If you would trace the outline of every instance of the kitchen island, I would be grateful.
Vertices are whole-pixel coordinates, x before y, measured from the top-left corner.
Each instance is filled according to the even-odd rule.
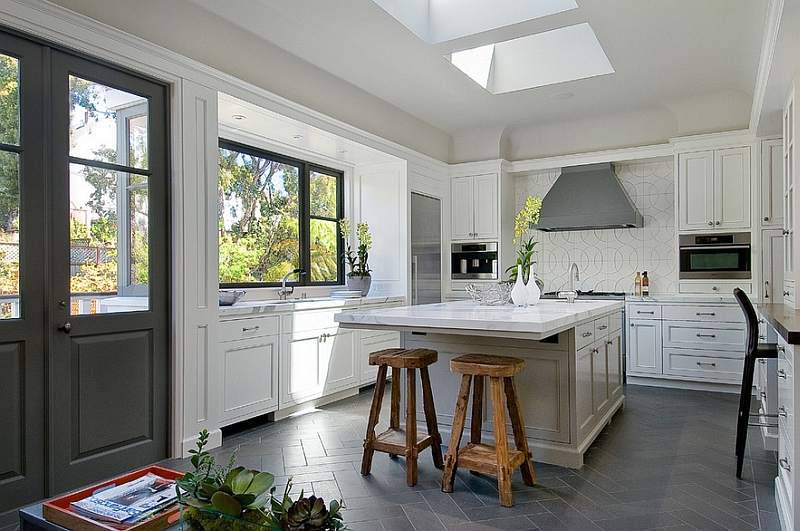
[[[341,328],[403,331],[403,346],[407,348],[430,348],[439,351],[438,362],[429,367],[438,422],[446,442],[448,438],[461,376],[449,371],[449,361],[462,354],[477,353],[511,356],[526,359],[526,368],[515,379],[523,410],[526,433],[536,461],[574,468],[581,468],[585,451],[624,403],[622,380],[622,301],[578,300],[573,303],[543,299],[534,307],[518,308],[509,304],[500,306],[481,306],[471,301],[463,301],[343,313],[335,316]],[[487,401],[484,406],[483,440],[491,441],[493,432],[491,405]]]

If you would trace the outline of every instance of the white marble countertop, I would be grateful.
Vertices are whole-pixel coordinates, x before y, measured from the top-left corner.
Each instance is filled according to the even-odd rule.
[[[340,313],[334,318],[344,328],[386,329],[404,331],[507,337],[539,340],[576,326],[582,323],[622,309],[623,300],[581,300],[569,304],[565,300],[543,299],[534,307],[518,308],[508,304],[501,306],[481,306],[472,301],[462,301]]]
[[[368,307],[368,305],[395,302],[405,302],[405,297],[388,296],[390,297],[369,297],[349,299],[327,297],[300,299],[290,299],[285,301],[275,300],[264,300],[240,301],[231,306],[220,306],[219,310],[220,318],[240,318],[254,315],[289,312],[303,310],[338,308],[355,308]]]
[[[732,294],[728,295],[663,295],[641,296],[626,295],[625,302],[644,303],[693,303],[697,304],[730,303],[735,304],[736,302]]]

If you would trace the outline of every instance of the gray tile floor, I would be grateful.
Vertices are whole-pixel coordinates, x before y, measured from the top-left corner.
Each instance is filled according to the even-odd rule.
[[[370,477],[359,474],[363,440],[372,390],[308,414],[258,426],[249,426],[225,432],[223,447],[213,452],[224,462],[235,449],[238,464],[272,472],[281,486],[292,476],[294,495],[311,492],[326,499],[339,498],[345,501],[344,519],[352,531],[448,530],[469,531],[510,530],[584,531],[673,530],[779,530],[772,483],[776,473],[776,453],[764,451],[757,430],[751,427],[742,480],[735,479],[734,438],[738,395],[633,386],[626,386],[627,408],[617,413],[586,454],[586,465],[578,471],[534,462],[539,485],[525,487],[518,470],[513,479],[514,507],[506,508],[499,506],[495,478],[459,471],[453,494],[441,493],[441,472],[434,467],[428,450],[421,455],[419,484],[411,488],[405,485],[405,460],[376,452]],[[12,531],[16,526],[16,513],[0,516],[0,531]],[[188,460],[168,460],[162,464],[180,470],[190,469]]]

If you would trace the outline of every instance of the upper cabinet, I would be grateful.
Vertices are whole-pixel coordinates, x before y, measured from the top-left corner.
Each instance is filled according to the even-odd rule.
[[[763,227],[772,227],[783,228],[783,143],[781,138],[761,141],[761,161],[760,184],[761,188],[760,199],[760,222]]]
[[[796,198],[795,187],[796,159],[795,138],[796,134],[795,105],[795,91],[794,86],[789,94],[783,113],[783,210],[784,215],[782,232],[784,247],[784,273],[783,302],[793,308],[796,308],[795,289],[795,274],[796,248],[794,239],[795,227],[795,210]]]
[[[498,236],[498,175],[493,173],[451,178],[451,240],[496,240]]]
[[[736,147],[734,148],[684,153],[678,154],[679,220],[679,230],[686,231],[750,230],[750,147]]]

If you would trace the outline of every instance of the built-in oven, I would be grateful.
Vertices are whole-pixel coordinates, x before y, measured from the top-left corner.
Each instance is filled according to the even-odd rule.
[[[679,236],[679,279],[751,279],[751,252],[750,233],[728,233],[726,234],[684,234]]]
[[[498,245],[495,241],[485,243],[469,243],[451,244],[451,279],[456,280],[498,280]]]

